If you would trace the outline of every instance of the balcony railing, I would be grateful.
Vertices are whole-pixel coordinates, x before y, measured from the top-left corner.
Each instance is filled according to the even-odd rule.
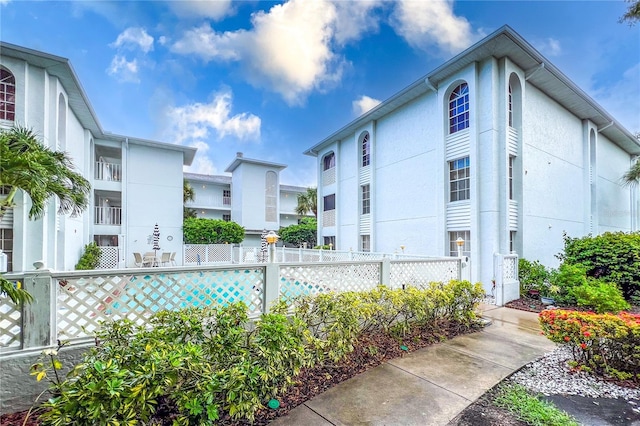
[[[231,207],[231,197],[226,197],[219,195],[196,195],[196,199],[193,201],[187,201],[186,204],[187,207],[196,208],[223,208],[227,210]]]
[[[100,225],[121,225],[122,209],[121,207],[95,207],[95,224]]]
[[[121,181],[122,172],[121,174],[122,167],[121,164],[104,162],[102,161],[95,161],[95,180],[114,181]]]

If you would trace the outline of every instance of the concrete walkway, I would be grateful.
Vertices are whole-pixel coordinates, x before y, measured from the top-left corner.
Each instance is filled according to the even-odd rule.
[[[483,316],[493,322],[481,332],[457,337],[451,340],[425,348],[388,362],[339,384],[294,409],[286,416],[277,419],[269,424],[273,426],[297,425],[314,426],[319,425],[445,425],[489,389],[516,370],[554,348],[554,344],[540,334],[537,318],[537,314],[488,305],[483,305]]]

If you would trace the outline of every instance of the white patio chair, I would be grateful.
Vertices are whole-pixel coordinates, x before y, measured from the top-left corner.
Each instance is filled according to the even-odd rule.
[[[169,252],[163,252],[161,256],[160,262],[162,266],[170,266],[171,257],[171,253]]]

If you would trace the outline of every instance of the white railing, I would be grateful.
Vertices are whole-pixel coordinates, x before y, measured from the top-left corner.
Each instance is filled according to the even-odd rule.
[[[184,204],[188,207],[203,208],[230,208],[231,204],[231,197],[225,197],[221,195],[205,195],[197,194],[195,200],[191,201],[188,201]]]
[[[11,281],[20,281],[39,303],[29,304],[19,307],[10,303],[6,297],[0,298],[0,326],[1,330],[0,353],[13,352],[54,345],[57,339],[78,343],[90,341],[103,321],[126,318],[140,325],[145,324],[151,315],[162,310],[174,310],[189,307],[221,306],[240,301],[245,302],[252,316],[266,312],[274,301],[330,291],[338,292],[370,289],[380,284],[385,284],[393,288],[403,288],[408,285],[418,286],[435,281],[446,281],[460,277],[462,264],[459,258],[448,258],[413,260],[394,260],[386,258],[379,260],[321,263],[256,263],[237,266],[162,267],[110,270],[58,272],[43,270],[29,272],[22,275],[4,275]]]
[[[261,251],[260,247],[251,247],[235,246],[227,244],[185,244],[183,248],[184,266],[207,265],[214,265],[224,263],[263,263],[268,261],[269,257],[267,250]],[[377,261],[387,258],[398,260],[403,259],[428,259],[433,260],[438,258],[408,254],[344,251],[278,247],[274,249],[274,262],[327,262],[350,261]]]
[[[116,181],[121,181],[122,174],[121,172],[122,168],[121,164],[115,163],[111,163],[100,161],[95,161],[95,180]]]
[[[121,207],[100,207],[96,206],[94,209],[95,213],[95,224],[102,225],[121,225],[122,209]]]

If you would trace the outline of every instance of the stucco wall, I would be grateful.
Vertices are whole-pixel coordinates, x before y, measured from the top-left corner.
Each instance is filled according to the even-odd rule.
[[[596,168],[598,177],[597,182],[598,195],[597,202],[599,227],[598,232],[627,230],[631,221],[631,202],[629,190],[622,182],[622,175],[627,171],[631,164],[630,156],[620,148],[614,144],[601,134],[597,135],[597,153],[598,159]]]
[[[160,231],[160,252],[178,252],[176,260],[180,263],[182,251],[182,225],[183,217],[182,198],[183,194],[182,175],[183,154],[179,151],[161,150],[145,146],[129,143],[127,170],[128,179],[126,200],[123,199],[128,224],[126,250],[127,266],[133,266],[133,252],[145,252],[152,251],[152,241],[148,237],[152,235],[156,222]],[[167,237],[172,237],[170,242]]]

